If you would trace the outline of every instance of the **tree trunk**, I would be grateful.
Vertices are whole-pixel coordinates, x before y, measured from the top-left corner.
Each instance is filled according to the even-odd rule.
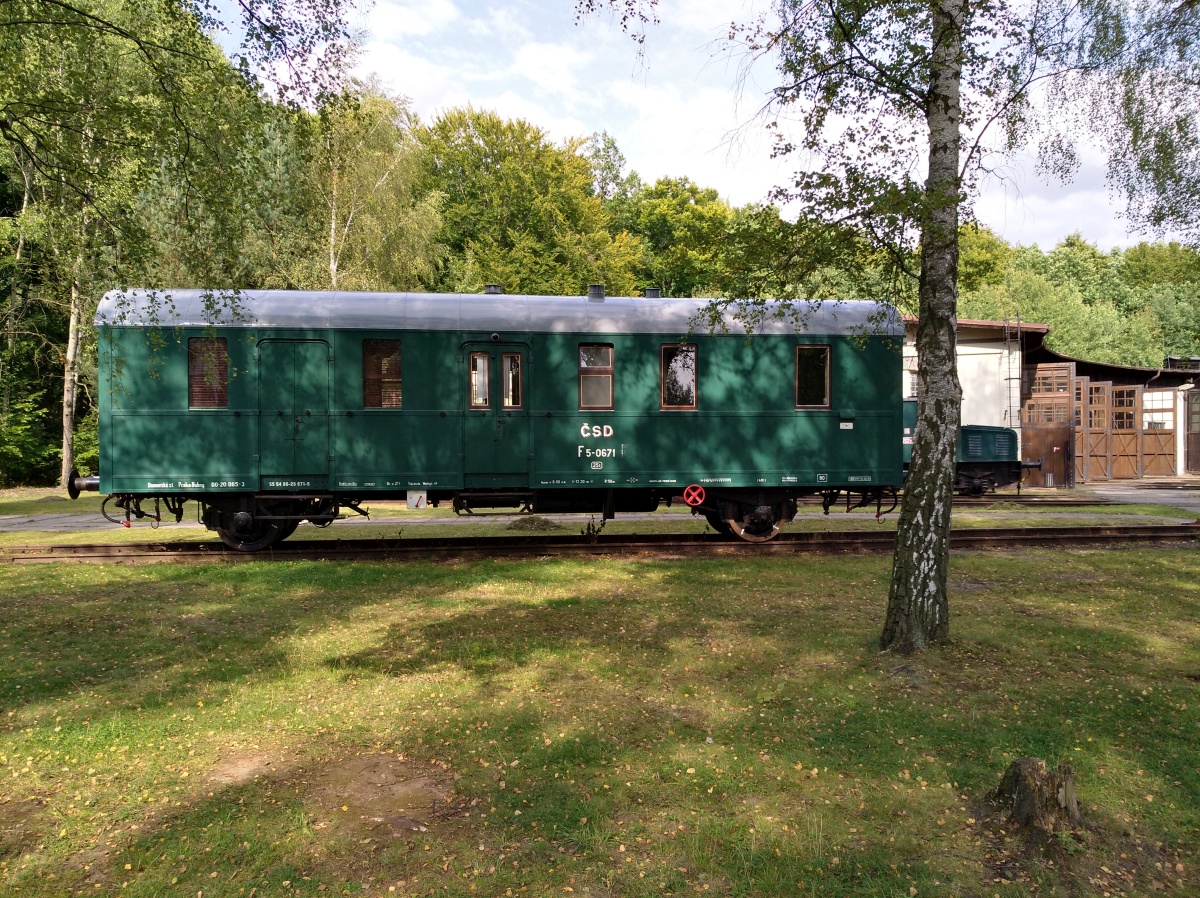
[[[1022,829],[1034,828],[1051,835],[1059,830],[1081,827],[1085,824],[1077,802],[1073,767],[1063,764],[1051,772],[1047,771],[1045,761],[1035,758],[1020,758],[1013,762],[1006,771],[998,787],[987,796],[988,800],[1007,809],[1011,820],[1017,823]]]
[[[65,484],[74,466],[74,431],[78,394],[79,358],[80,348],[82,344],[81,331],[83,320],[83,295],[76,278],[71,281],[68,340],[64,356],[64,377],[62,419],[62,462],[60,483]]]
[[[933,52],[926,112],[929,131],[929,164],[922,229],[919,316],[916,343],[918,358],[918,411],[911,462],[899,519],[887,613],[880,648],[908,654],[950,637],[947,589],[948,547],[956,443],[960,418],[961,390],[957,372],[956,341],[960,127],[961,30],[964,0],[942,0],[933,7]]]

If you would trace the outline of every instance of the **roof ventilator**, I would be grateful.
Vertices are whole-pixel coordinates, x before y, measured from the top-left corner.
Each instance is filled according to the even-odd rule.
[[[644,297],[647,298],[655,298],[653,299],[661,298],[661,287],[648,287],[644,289]]]
[[[604,284],[590,284],[588,288],[587,298],[589,302],[603,302],[605,298],[605,288]]]
[[[498,284],[484,284],[484,295],[500,295],[504,293],[502,285]]]

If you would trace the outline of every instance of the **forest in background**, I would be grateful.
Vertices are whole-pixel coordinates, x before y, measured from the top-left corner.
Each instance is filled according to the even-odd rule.
[[[189,33],[194,63],[164,97],[154,69],[134,62],[104,32],[86,31],[47,67],[25,48],[27,67],[7,74],[1,102],[10,107],[18,93],[64,99],[52,125],[7,135],[0,156],[0,484],[54,483],[68,466],[95,471],[97,451],[95,336],[90,324],[99,297],[115,287],[255,289],[411,290],[476,293],[492,282],[515,294],[583,294],[589,283],[605,283],[610,294],[635,294],[657,286],[665,297],[890,298],[906,312],[915,312],[916,284],[852,231],[785,217],[770,203],[734,207],[685,176],[646,182],[628,168],[615,140],[606,133],[556,143],[533,124],[470,108],[451,110],[427,124],[375,82],[350,83],[308,105],[271,100],[209,41]],[[1072,234],[1050,250],[1010,245],[982,226],[962,228],[959,316],[970,319],[1014,319],[1051,325],[1048,345],[1068,355],[1111,363],[1157,367],[1167,355],[1200,356],[1200,252],[1176,243],[1150,243],[1105,252]],[[64,460],[64,426],[74,436]]]

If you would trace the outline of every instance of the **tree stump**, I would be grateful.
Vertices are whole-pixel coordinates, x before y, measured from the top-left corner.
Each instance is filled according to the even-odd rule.
[[[1083,827],[1084,821],[1077,802],[1073,767],[1063,763],[1053,771],[1047,771],[1045,760],[1034,758],[1021,758],[1014,761],[1006,771],[998,787],[987,795],[987,800],[1009,809],[1010,819],[1024,829],[1035,828],[1052,835],[1059,830]]]

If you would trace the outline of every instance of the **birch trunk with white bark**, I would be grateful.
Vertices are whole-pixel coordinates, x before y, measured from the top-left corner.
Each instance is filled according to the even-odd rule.
[[[929,167],[925,191],[927,205],[922,230],[917,339],[918,371],[918,413],[910,468],[899,519],[887,613],[880,647],[907,654],[950,637],[947,586],[952,491],[962,392],[957,372],[956,331],[958,248],[958,212],[960,188],[960,124],[961,34],[964,0],[941,0],[935,4],[932,20],[933,51],[928,93]]]

